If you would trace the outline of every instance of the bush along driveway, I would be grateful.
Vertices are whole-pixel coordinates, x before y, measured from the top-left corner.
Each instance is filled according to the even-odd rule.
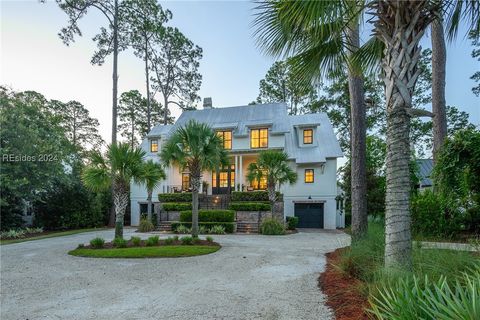
[[[214,240],[223,246],[219,251],[206,255],[182,258],[130,259],[95,259],[67,255],[68,251],[76,248],[79,243],[87,243],[93,238],[98,236],[110,241],[114,232],[110,230],[28,242],[3,246],[1,252],[1,319],[40,319],[44,318],[79,319],[227,319],[332,319],[332,312],[325,305],[325,296],[317,289],[317,276],[325,267],[325,253],[348,244],[350,238],[342,233],[300,233],[286,236],[238,235],[214,235]],[[129,239],[133,235],[147,238],[149,234],[139,234],[127,229],[124,236]]]

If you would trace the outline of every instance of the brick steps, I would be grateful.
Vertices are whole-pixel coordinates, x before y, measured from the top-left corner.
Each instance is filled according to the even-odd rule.
[[[160,231],[172,231],[171,223],[169,222],[161,222],[159,226],[156,228]]]
[[[257,222],[237,222],[237,233],[258,233],[259,231],[259,227]]]

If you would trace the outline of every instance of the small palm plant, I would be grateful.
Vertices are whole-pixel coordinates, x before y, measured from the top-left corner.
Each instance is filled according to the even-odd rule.
[[[198,236],[198,195],[201,183],[201,175],[203,171],[210,170],[214,170],[221,166],[228,165],[228,156],[223,146],[222,140],[215,132],[212,128],[205,124],[190,120],[187,124],[177,129],[164,145],[161,152],[160,156],[165,165],[169,165],[174,164],[179,166],[181,170],[188,170],[190,173],[190,178],[192,190],[192,236]]]
[[[166,175],[161,165],[162,164],[157,163],[150,159],[142,164],[141,176],[140,180],[146,187],[148,196],[147,197],[148,206],[147,213],[148,221],[151,221],[152,217],[152,198],[153,190],[158,186],[160,182],[166,178]]]
[[[256,163],[250,163],[247,169],[247,180],[251,183],[266,178],[267,184],[268,197],[271,204],[271,212],[273,217],[274,204],[277,199],[276,187],[280,187],[282,184],[287,183],[292,184],[296,182],[297,178],[296,172],[292,170],[288,164],[288,156],[285,152],[272,150],[268,150],[260,153]]]
[[[116,218],[115,227],[115,238],[123,238],[123,232],[124,216],[129,200],[129,189],[130,181],[140,182],[142,171],[142,159],[146,153],[139,148],[132,149],[128,144],[121,143],[110,145],[105,155],[103,155],[98,151],[93,151],[90,156],[90,164],[83,170],[82,179],[86,187],[96,192],[106,190],[112,187],[115,214]]]

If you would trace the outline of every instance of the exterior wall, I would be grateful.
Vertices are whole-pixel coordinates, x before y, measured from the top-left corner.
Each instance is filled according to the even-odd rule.
[[[324,229],[334,229],[337,227],[336,208],[336,197],[337,193],[336,174],[336,159],[327,159],[322,170],[322,164],[300,165],[295,167],[295,163],[290,165],[296,170],[298,177],[297,183],[293,185],[286,185],[282,186],[281,191],[284,195],[284,212],[285,216],[294,216],[294,206],[295,202],[324,202]],[[304,183],[304,169],[314,169],[314,183]]]

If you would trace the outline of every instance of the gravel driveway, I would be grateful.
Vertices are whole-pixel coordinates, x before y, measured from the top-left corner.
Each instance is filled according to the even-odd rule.
[[[237,235],[214,236],[215,240],[224,247],[211,255],[186,258],[128,259],[97,259],[68,256],[67,251],[76,247],[78,243],[86,243],[97,235],[111,240],[114,231],[107,230],[1,246],[1,314],[1,319],[165,319],[332,319],[332,312],[324,305],[325,297],[317,288],[317,276],[325,267],[325,253],[347,244],[350,237],[338,231],[303,232],[286,236]],[[129,238],[134,232],[130,228],[125,235]],[[139,234],[145,239],[148,234]]]

